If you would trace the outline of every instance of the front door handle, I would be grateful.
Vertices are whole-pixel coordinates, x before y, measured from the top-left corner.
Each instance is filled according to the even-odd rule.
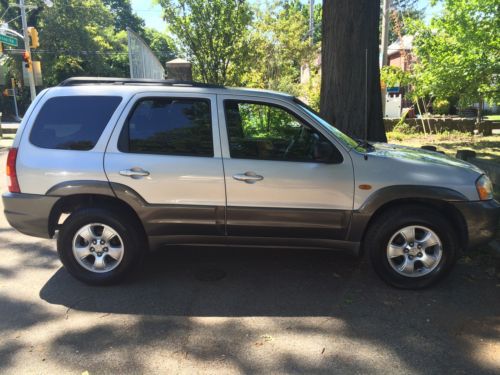
[[[234,180],[243,181],[247,183],[252,184],[258,181],[260,181],[264,179],[264,177],[260,175],[258,175],[254,172],[249,171],[242,174],[237,174],[233,175]]]
[[[151,174],[147,171],[143,170],[143,169],[138,167],[134,167],[134,168],[123,170],[119,172],[120,175],[133,178],[134,179],[138,179],[140,178],[149,176]]]

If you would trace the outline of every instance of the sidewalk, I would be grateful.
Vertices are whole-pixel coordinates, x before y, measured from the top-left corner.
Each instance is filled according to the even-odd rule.
[[[14,138],[18,128],[20,124],[15,122],[2,122],[1,124],[2,132],[3,136],[0,139],[0,150],[11,147]]]

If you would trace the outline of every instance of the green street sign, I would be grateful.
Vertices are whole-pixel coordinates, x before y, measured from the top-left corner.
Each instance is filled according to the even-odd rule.
[[[9,36],[1,34],[0,35],[0,43],[2,43],[16,47],[18,46],[18,41],[16,38]]]

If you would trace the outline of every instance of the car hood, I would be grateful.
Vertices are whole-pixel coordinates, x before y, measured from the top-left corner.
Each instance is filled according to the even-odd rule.
[[[430,164],[444,166],[462,168],[476,173],[483,174],[482,170],[474,165],[459,159],[437,152],[404,146],[384,143],[374,143],[372,151],[368,151],[368,155],[373,155],[387,158],[396,159],[400,161],[428,163]]]

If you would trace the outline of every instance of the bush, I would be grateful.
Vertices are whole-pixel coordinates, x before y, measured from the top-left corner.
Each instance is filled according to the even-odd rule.
[[[416,133],[415,129],[413,129],[410,125],[405,122],[403,122],[395,125],[393,129],[393,132],[397,133],[408,134],[412,134]]]
[[[433,110],[434,114],[444,115],[448,115],[450,111],[450,103],[448,100],[444,99],[439,99],[434,101],[433,106]]]

